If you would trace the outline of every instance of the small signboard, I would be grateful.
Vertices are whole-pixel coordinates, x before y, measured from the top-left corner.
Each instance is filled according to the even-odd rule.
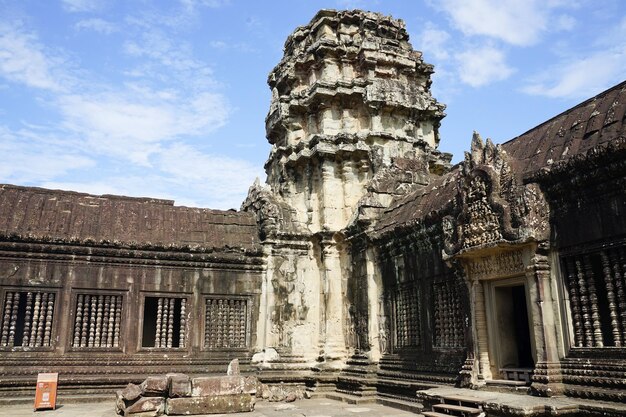
[[[34,410],[45,409],[56,409],[56,401],[58,377],[58,373],[38,373]]]

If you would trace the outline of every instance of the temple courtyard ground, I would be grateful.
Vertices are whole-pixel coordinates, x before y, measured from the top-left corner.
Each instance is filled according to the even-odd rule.
[[[326,399],[310,399],[287,403],[271,403],[261,401],[257,403],[253,412],[241,413],[202,415],[209,417],[223,416],[236,417],[371,417],[377,416],[394,417],[416,416],[416,414],[376,404],[361,405],[357,406],[337,401]],[[15,417],[32,416],[43,417],[116,417],[114,401],[108,402],[70,404],[62,405],[55,410],[33,411],[31,404],[6,405],[0,407],[0,417]]]

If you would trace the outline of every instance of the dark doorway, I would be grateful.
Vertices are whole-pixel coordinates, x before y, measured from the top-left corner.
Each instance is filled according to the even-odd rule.
[[[499,369],[504,378],[508,378],[509,369],[527,369],[531,370],[534,366],[526,296],[525,288],[523,284],[495,288],[496,308],[495,314],[498,328],[499,352]]]

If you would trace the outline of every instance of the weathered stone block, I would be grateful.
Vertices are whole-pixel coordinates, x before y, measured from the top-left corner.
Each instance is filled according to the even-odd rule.
[[[255,398],[247,394],[238,394],[236,395],[215,395],[198,397],[180,398],[168,398],[166,404],[166,413],[170,415],[216,414],[219,413],[227,413],[246,412],[253,411]]]
[[[154,396],[160,396],[167,397],[168,381],[168,376],[152,376],[154,377],[149,377],[140,384],[142,395],[147,397]]]
[[[243,393],[254,395],[259,391],[260,383],[257,377],[253,376],[246,376],[243,380]]]
[[[135,384],[129,383],[125,388],[118,392],[123,400],[129,401],[133,401],[140,397],[142,393],[142,388],[139,386]]]
[[[237,358],[234,358],[229,364],[227,370],[227,375],[230,376],[238,376],[240,373],[239,362]]]
[[[138,417],[137,414],[142,413],[151,412],[156,414],[147,414],[151,416],[153,415],[158,416],[163,414],[165,410],[165,398],[159,397],[142,397],[136,402],[126,408],[124,415],[125,416],[133,415],[134,417]]]
[[[169,380],[169,397],[173,398],[180,397],[190,397],[192,392],[192,388],[191,381],[190,377],[184,374],[168,374]]]
[[[194,378],[192,381],[192,396],[195,397],[217,395],[229,395],[240,394],[244,392],[244,377],[240,376],[223,376],[219,377],[204,377]]]

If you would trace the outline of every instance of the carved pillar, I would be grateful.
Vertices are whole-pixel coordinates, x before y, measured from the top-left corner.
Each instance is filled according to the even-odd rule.
[[[384,314],[384,307],[379,301],[383,296],[383,286],[381,280],[380,274],[377,269],[375,261],[375,253],[373,248],[370,247],[366,249],[365,256],[367,286],[368,320],[369,355],[372,362],[377,362],[380,358],[388,338],[388,330],[380,320],[380,316]]]
[[[185,347],[186,327],[186,302],[188,301],[184,297],[181,301],[180,320],[179,343],[179,347]]]
[[[580,295],[580,301],[582,316],[582,327],[585,338],[585,347],[592,347],[594,344],[593,332],[591,318],[591,311],[586,279],[581,260],[579,259],[575,259],[575,264],[577,273],[579,293]]]
[[[572,313],[572,318],[574,329],[574,338],[576,347],[583,347],[585,340],[583,332],[580,295],[579,290],[575,264],[574,263],[572,258],[566,258],[566,273],[568,286],[570,297],[570,306]]]
[[[619,320],[621,323],[621,339],[623,344],[626,343],[626,259],[623,248],[619,248],[610,252],[610,256],[615,283],[619,315]]]
[[[484,287],[482,282],[475,278],[472,282],[472,291],[474,298],[474,313],[477,339],[479,370],[478,379],[488,380],[492,379],[492,376],[488,348],[489,344],[484,293]]]
[[[33,302],[33,292],[27,292],[26,299],[26,307],[25,318],[24,329],[23,333],[22,346],[30,346],[30,339],[31,325]]]
[[[591,314],[593,336],[595,343],[595,347],[604,347],[603,337],[601,329],[599,309],[594,275],[590,257],[586,254],[583,259],[586,281],[587,279]]]
[[[611,265],[607,251],[603,251],[600,253],[603,270],[604,280],[606,287],[607,295],[607,299],[609,306],[609,312],[611,320],[611,328],[615,347],[621,347],[622,343],[618,307],[616,299],[615,289],[616,287]]]
[[[321,201],[322,205],[321,210],[321,221],[323,229],[335,231],[340,230],[345,226],[343,216],[343,187],[340,180],[336,176],[337,163],[331,159],[325,159],[321,161],[321,170],[322,180],[321,189],[322,197]]]
[[[322,251],[323,273],[323,282],[322,286],[324,317],[324,323],[323,356],[327,362],[340,361],[346,357],[346,346],[343,326],[344,322],[343,317],[343,311],[342,274],[339,252],[336,242],[326,240],[321,242]],[[328,364],[331,366],[340,366],[341,364]]]
[[[552,396],[562,394],[564,390],[561,372],[554,313],[555,309],[550,282],[551,271],[547,256],[536,253],[526,271],[527,281],[529,285],[533,322],[532,326],[536,352],[537,360],[532,378],[531,388],[534,393],[541,396]]]

